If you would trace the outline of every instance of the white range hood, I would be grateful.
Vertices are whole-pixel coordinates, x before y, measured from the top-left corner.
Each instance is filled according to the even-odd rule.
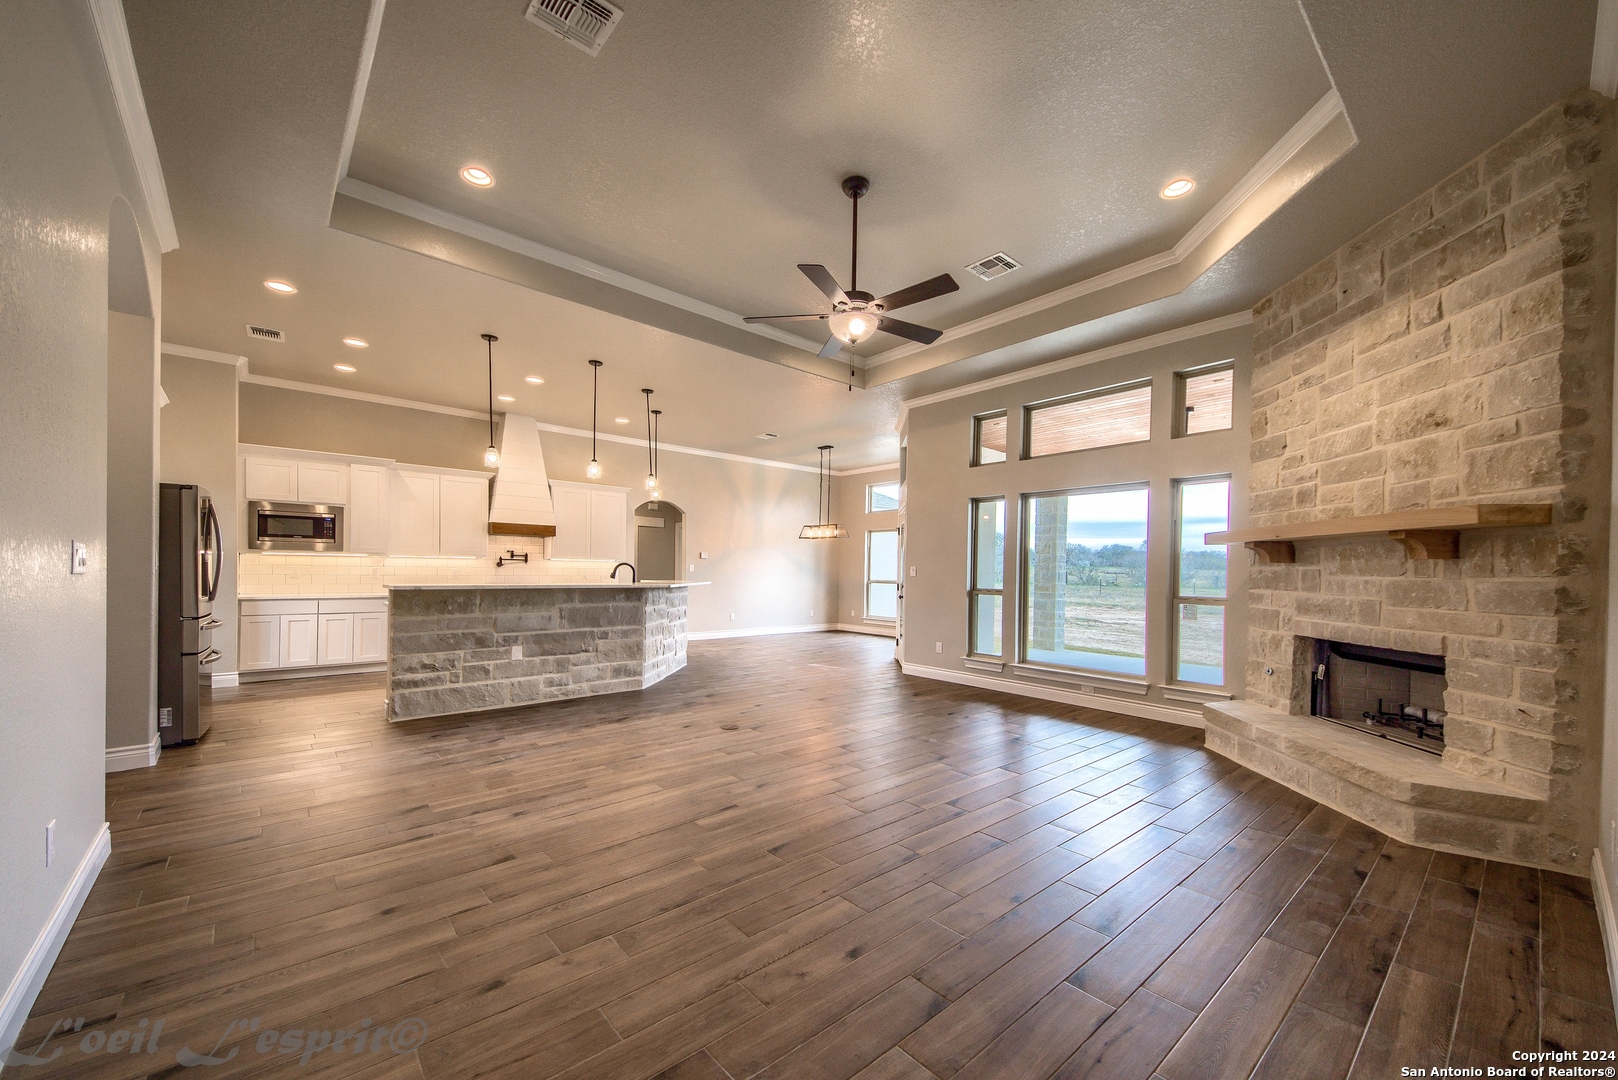
[[[556,534],[556,519],[536,420],[529,416],[507,413],[503,419],[499,449],[500,460],[490,505],[488,532],[492,535],[549,537]]]

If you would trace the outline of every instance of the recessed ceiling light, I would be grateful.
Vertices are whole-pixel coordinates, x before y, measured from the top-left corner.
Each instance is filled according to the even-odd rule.
[[[346,345],[355,348],[367,348],[369,343],[365,340],[357,337],[346,337],[341,340]]]
[[[286,281],[277,279],[270,279],[263,282],[266,288],[274,292],[286,295],[294,294],[298,291],[296,287]]]
[[[513,402],[516,400],[514,396],[502,394],[497,396],[497,400],[504,402]]]
[[[352,373],[357,371],[357,368],[351,365],[343,363],[338,363],[334,364],[334,369],[347,373]]]
[[[1161,190],[1161,196],[1166,199],[1174,199],[1184,196],[1194,189],[1196,182],[1187,178],[1180,178],[1169,183]]]
[[[494,182],[492,175],[485,169],[475,166],[466,166],[460,172],[462,179],[475,186],[484,187],[492,186]]]
[[[542,377],[531,375],[525,377],[525,382],[535,385],[543,384],[545,380]]]
[[[628,417],[615,417],[615,423],[622,424],[627,424],[630,422]]]

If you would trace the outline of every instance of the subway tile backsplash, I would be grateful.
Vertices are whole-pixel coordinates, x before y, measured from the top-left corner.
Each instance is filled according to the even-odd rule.
[[[416,557],[373,555],[313,555],[254,552],[239,553],[237,591],[240,596],[383,594],[389,584],[512,584],[593,582],[607,580],[611,564],[601,561],[544,559],[540,541],[523,542],[519,537],[490,537],[488,556],[481,558]],[[510,550],[530,553],[530,562],[496,566],[496,559]]]

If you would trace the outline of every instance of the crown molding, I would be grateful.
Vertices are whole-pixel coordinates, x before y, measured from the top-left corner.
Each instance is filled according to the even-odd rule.
[[[243,356],[163,342],[160,346],[160,353],[232,365],[245,369],[249,359]]]
[[[901,403],[897,429],[902,429],[912,409],[1034,379],[1154,348],[1250,325],[1254,316],[1249,309],[1232,314],[1170,330],[1013,372],[906,400]]]
[[[1595,25],[1590,88],[1610,98],[1618,97],[1618,0],[1599,0]]]
[[[120,120],[160,250],[165,253],[178,247],[178,239],[157,150],[140,85],[121,0],[87,0]]]
[[[1197,223],[1171,249],[947,329],[934,345],[963,338],[1128,281],[1178,265],[1187,260],[1221,226],[1234,216],[1321,133],[1338,118],[1347,119],[1341,99],[1333,88],[1311,107]],[[868,358],[865,365],[868,371],[932,347],[909,342]]]

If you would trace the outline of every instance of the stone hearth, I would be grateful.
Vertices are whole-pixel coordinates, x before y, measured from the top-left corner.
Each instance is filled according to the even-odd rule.
[[[1585,873],[1596,838],[1602,669],[1599,599],[1605,595],[1611,425],[1593,402],[1611,401],[1614,167],[1613,102],[1589,92],[1562,101],[1256,306],[1249,528],[1485,502],[1550,504],[1550,524],[1482,528],[1460,533],[1459,558],[1418,558],[1384,535],[1300,540],[1292,564],[1253,563],[1250,579],[1247,701],[1208,706],[1208,746],[1402,839],[1442,849]],[[1445,743],[1441,758],[1307,716],[1315,639],[1442,656],[1447,673]]]

